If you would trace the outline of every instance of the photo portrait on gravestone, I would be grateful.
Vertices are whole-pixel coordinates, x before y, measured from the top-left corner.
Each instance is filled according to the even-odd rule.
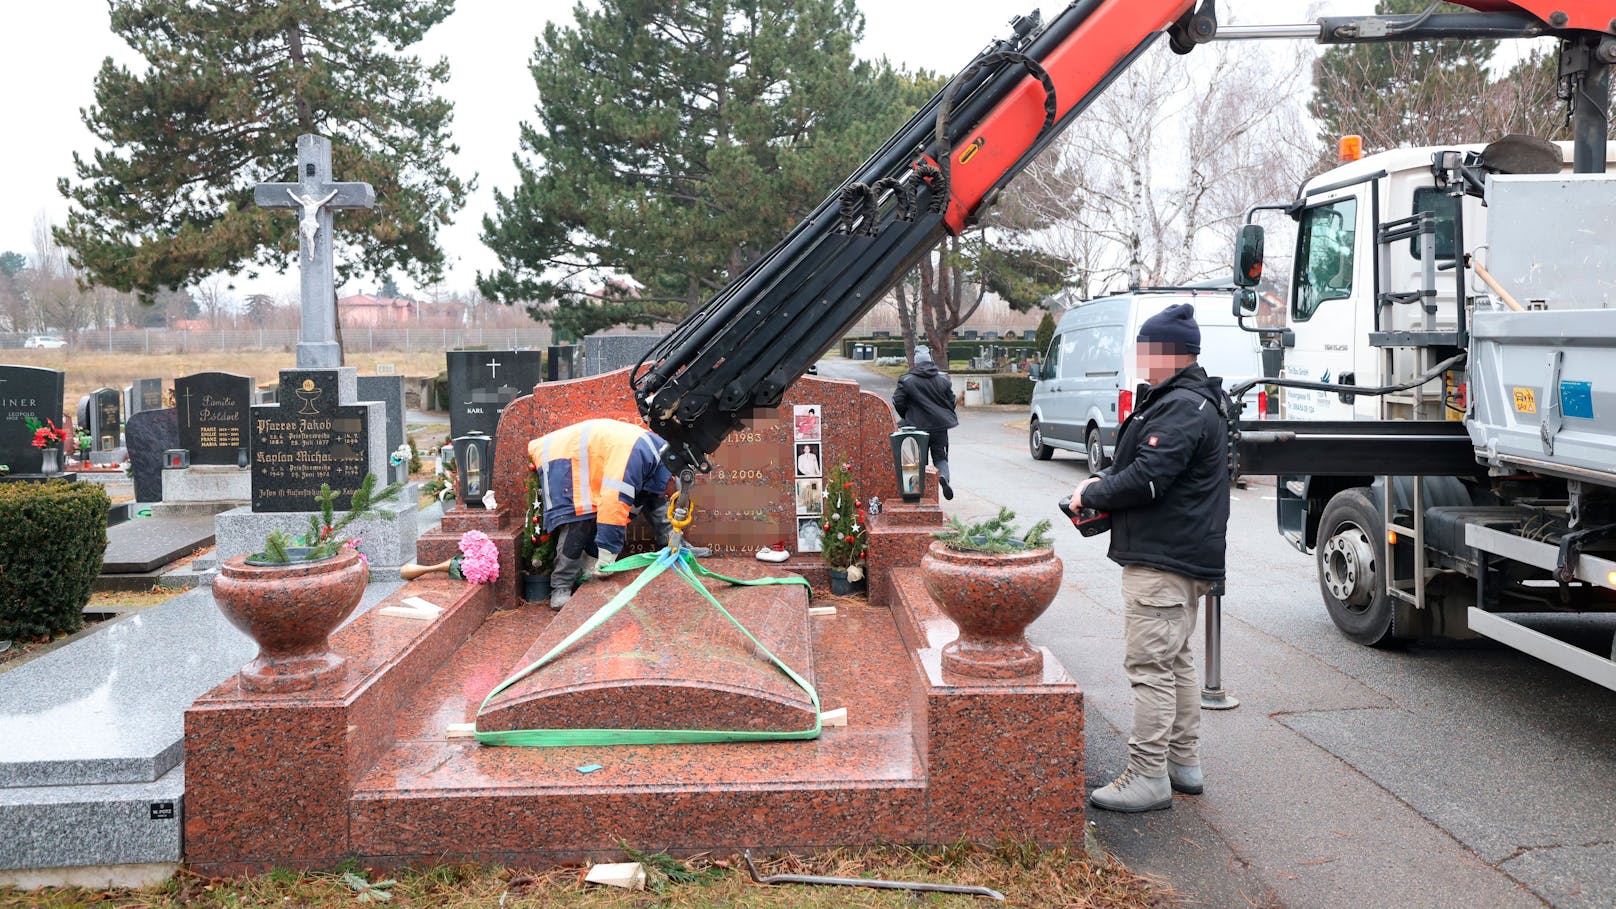
[[[820,515],[823,511],[823,495],[821,481],[816,478],[806,478],[796,480],[797,514]]]
[[[794,405],[794,418],[793,423],[794,437],[795,441],[819,441],[821,437],[821,407],[817,405]]]
[[[800,443],[796,446],[797,454],[795,465],[797,477],[819,477],[823,475],[820,453],[820,443]]]
[[[823,533],[819,518],[798,518],[797,547],[800,552],[822,552]]]

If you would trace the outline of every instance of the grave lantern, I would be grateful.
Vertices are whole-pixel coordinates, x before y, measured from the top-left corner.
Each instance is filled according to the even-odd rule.
[[[453,440],[458,492],[463,507],[484,508],[483,497],[488,490],[491,477],[490,448],[492,440],[486,434],[475,430]]]
[[[890,435],[894,468],[900,493],[904,502],[917,502],[923,497],[925,490],[925,471],[928,453],[929,434],[914,427],[905,425]]]
[[[168,449],[163,452],[163,469],[185,469],[191,466],[190,453],[188,449]]]

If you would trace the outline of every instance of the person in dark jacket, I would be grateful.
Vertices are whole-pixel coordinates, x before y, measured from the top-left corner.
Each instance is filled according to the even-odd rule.
[[[1140,811],[1171,807],[1172,792],[1201,793],[1204,782],[1198,753],[1200,709],[1199,688],[1191,650],[1199,601],[1224,574],[1229,500],[1227,398],[1219,378],[1209,377],[1197,361],[1201,336],[1190,304],[1178,304],[1145,321],[1137,335],[1136,358],[1149,386],[1132,415],[1120,426],[1114,463],[1076,488],[1072,502],[1111,514],[1109,558],[1123,567],[1122,589],[1126,612],[1126,651],[1124,667],[1134,692],[1135,714],[1127,768],[1115,780],[1091,794],[1091,803],[1105,810]]]
[[[929,459],[938,471],[939,486],[945,499],[953,499],[948,458],[948,430],[958,426],[953,388],[947,376],[938,369],[927,347],[917,345],[911,369],[899,379],[893,397],[893,404],[901,420],[927,433],[929,437]]]

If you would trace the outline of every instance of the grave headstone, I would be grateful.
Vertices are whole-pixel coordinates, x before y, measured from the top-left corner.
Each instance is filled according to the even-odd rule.
[[[285,404],[257,406],[253,409],[251,439],[253,512],[301,512],[318,510],[321,485],[328,484],[339,493],[336,508],[347,510],[354,492],[367,473],[374,472],[384,481],[388,472],[373,462],[371,449],[372,431],[367,425],[367,407],[358,403],[340,403],[338,372],[332,370],[282,370],[279,399]]]
[[[136,501],[144,503],[162,501],[163,451],[180,447],[176,408],[162,408],[138,412],[130,416],[125,427],[125,440]]]
[[[89,430],[92,438],[92,451],[111,451],[121,446],[121,429],[123,421],[121,395],[118,390],[108,387],[103,387],[90,394]]]
[[[163,380],[155,378],[142,378],[134,381],[127,391],[126,415],[131,416],[141,412],[162,409],[165,405],[163,398]]]
[[[663,340],[663,336],[643,334],[639,335],[600,335],[586,338],[584,346],[585,358],[584,375],[593,376],[638,364],[645,354]]]
[[[192,465],[239,465],[243,448],[248,448],[250,411],[253,381],[248,377],[218,372],[205,372],[175,379],[175,399],[181,447],[190,451]]]
[[[65,375],[62,371],[24,366],[0,365],[0,462],[10,467],[12,474],[39,474],[42,464],[41,450],[32,447],[32,434],[25,423],[29,417],[42,421],[51,420],[59,426],[63,423],[62,407],[65,390]]]
[[[553,345],[548,348],[546,356],[545,381],[564,381],[580,377],[582,372],[578,359],[578,348],[573,345]]]
[[[383,403],[385,410],[385,448],[390,454],[405,442],[404,378],[396,375],[358,376],[358,396],[361,401],[373,401]]]
[[[456,350],[447,352],[450,404],[450,434],[456,438],[474,430],[495,438],[500,417],[507,405],[518,397],[530,394],[541,379],[541,353],[537,350]]]

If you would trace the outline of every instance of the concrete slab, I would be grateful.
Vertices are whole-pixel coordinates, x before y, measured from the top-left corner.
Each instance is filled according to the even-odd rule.
[[[141,518],[108,528],[108,544],[101,571],[102,575],[133,574],[151,572],[214,542],[214,521],[211,515],[183,515],[166,518]]]

